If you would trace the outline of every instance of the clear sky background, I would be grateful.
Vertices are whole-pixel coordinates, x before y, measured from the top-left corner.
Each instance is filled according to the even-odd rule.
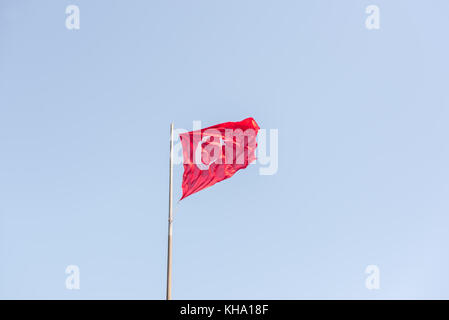
[[[223,0],[113,1],[107,0],[0,1],[0,298],[63,299],[163,299],[165,295],[168,191],[169,122],[174,121],[176,127],[191,129],[193,120],[202,120],[204,127],[253,116],[262,128],[279,130],[279,171],[273,176],[260,176],[257,164],[216,185],[183,200],[176,206],[174,226],[173,299],[332,299],[449,298],[449,164],[448,1],[370,1]],[[71,3],[80,6],[80,30],[67,30],[65,8]],[[380,30],[365,29],[366,7],[373,4],[380,7]],[[80,290],[67,290],[65,268],[72,264],[80,266]],[[365,267],[375,264],[380,268],[380,290],[367,290]],[[174,167],[174,199],[181,197],[182,166]]]

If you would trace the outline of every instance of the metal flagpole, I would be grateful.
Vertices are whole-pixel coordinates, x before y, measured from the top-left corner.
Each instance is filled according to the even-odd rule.
[[[168,244],[167,267],[167,278],[166,299],[171,301],[171,286],[172,278],[171,280],[172,266],[172,225],[173,221],[172,204],[172,185],[173,177],[172,179],[173,173],[173,130],[175,124],[171,123],[170,130],[170,156],[169,167],[170,165],[169,174],[169,208],[168,231]]]

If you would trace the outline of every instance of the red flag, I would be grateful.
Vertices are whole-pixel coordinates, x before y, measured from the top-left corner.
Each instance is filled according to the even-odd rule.
[[[248,118],[238,122],[227,122],[203,129],[180,134],[183,151],[184,165],[184,170],[182,187],[183,193],[181,200],[190,195],[223,180],[231,177],[239,170],[245,168],[256,159],[255,152],[257,145],[256,138],[259,128],[256,122],[253,118]]]

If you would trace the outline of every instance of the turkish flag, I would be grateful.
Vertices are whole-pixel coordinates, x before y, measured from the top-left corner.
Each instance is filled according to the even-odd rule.
[[[184,166],[184,170],[182,186],[183,194],[181,200],[190,195],[221,181],[231,177],[239,170],[245,168],[256,159],[255,152],[257,145],[256,137],[259,130],[259,126],[253,118],[248,118],[238,122],[228,122],[216,125],[203,129],[180,134],[183,151]]]

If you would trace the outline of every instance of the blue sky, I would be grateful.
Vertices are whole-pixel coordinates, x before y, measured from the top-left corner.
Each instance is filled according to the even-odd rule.
[[[256,164],[225,180],[182,201],[175,207],[173,273],[173,299],[334,299],[449,298],[448,213],[449,205],[448,90],[448,3],[444,1],[296,1],[292,0],[166,1],[49,1],[7,1],[0,3],[0,299],[164,299],[165,290],[168,190],[169,123],[174,121],[176,127],[191,129],[193,120],[201,120],[204,126],[254,117],[261,128],[279,130],[279,171],[273,176],[260,176]],[[71,3],[80,7],[80,30],[67,30],[65,8]],[[365,7],[374,4],[380,7],[380,30],[367,30]],[[66,265],[80,266],[80,290],[66,290]],[[365,267],[376,264],[380,270],[380,290],[367,290]],[[182,166],[174,167],[174,199],[181,197]]]

